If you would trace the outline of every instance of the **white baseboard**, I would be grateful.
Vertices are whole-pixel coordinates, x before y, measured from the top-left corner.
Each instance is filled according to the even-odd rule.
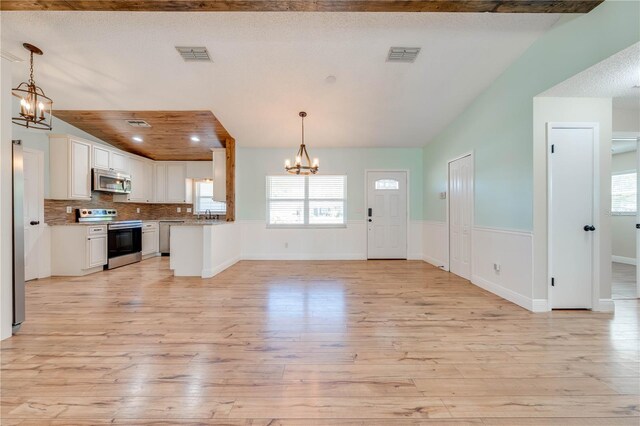
[[[534,312],[546,312],[550,311],[549,303],[548,299],[532,299],[532,304],[531,311]]]
[[[232,266],[236,263],[241,260],[240,256],[231,259],[219,265],[214,268],[207,269],[203,269],[201,277],[204,278],[210,278],[218,274],[228,268]]]
[[[366,260],[366,256],[360,253],[346,254],[332,254],[310,253],[275,254],[255,253],[254,254],[248,253],[242,254],[242,260],[320,260]]]
[[[422,260],[425,262],[430,264],[438,268],[440,268],[446,270],[446,262],[445,262],[441,260],[437,259],[427,256],[423,256]]]
[[[631,265],[636,265],[638,261],[634,258],[619,256],[612,255],[612,262],[621,263]]]
[[[489,281],[478,276],[472,276],[471,282],[479,287],[484,289],[500,297],[531,311],[534,311],[534,300],[497,284]],[[539,301],[544,299],[536,299],[535,307],[536,309],[542,309]],[[547,311],[547,304],[545,299],[544,302],[544,310]],[[536,312],[541,312],[540,310]]]
[[[599,299],[597,307],[593,309],[594,311],[603,312],[614,312],[615,310],[615,304],[613,300],[611,299]]]

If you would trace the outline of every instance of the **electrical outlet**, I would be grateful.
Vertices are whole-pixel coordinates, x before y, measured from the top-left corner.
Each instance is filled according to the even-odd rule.
[[[67,214],[71,214],[73,211],[73,210],[71,206],[67,206],[66,208],[66,212]]]
[[[187,213],[191,213],[192,212],[192,208],[187,208],[186,211]]]
[[[136,208],[136,213],[140,213],[140,208]]]
[[[181,213],[181,207],[177,207],[176,211],[179,213]]]
[[[494,270],[497,273],[499,273],[501,269],[501,265],[499,263],[495,263],[493,264]]]
[[[446,197],[447,193],[445,192],[440,192],[439,194],[439,198],[442,199],[446,199]]]

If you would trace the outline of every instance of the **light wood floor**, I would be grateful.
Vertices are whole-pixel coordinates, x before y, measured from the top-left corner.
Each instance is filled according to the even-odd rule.
[[[638,425],[640,412],[639,313],[637,300],[616,301],[616,315],[578,311],[533,314],[424,263],[399,261],[343,262],[241,262],[211,280],[172,278],[166,259],[156,258],[131,266],[81,278],[40,280],[28,284],[27,319],[19,335],[2,342],[1,424],[145,424],[304,425],[331,424],[366,425]]]
[[[636,281],[636,266],[614,262],[612,262],[612,297],[614,300],[623,299],[633,299],[637,298]]]

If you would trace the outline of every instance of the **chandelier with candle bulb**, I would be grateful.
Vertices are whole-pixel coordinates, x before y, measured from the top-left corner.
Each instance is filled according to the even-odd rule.
[[[13,123],[29,128],[48,130],[52,130],[52,99],[46,96],[42,88],[36,85],[34,78],[33,63],[33,55],[43,55],[42,49],[25,42],[22,46],[30,52],[30,74],[29,81],[20,83],[16,88],[12,89],[12,94],[20,99],[19,112],[17,116],[12,118]]]
[[[291,174],[302,175],[318,174],[319,166],[319,162],[318,158],[314,158],[312,162],[308,154],[304,140],[304,119],[307,115],[307,113],[303,111],[299,113],[302,123],[302,139],[300,147],[295,157],[295,161],[293,165],[289,159],[285,159],[285,171]]]

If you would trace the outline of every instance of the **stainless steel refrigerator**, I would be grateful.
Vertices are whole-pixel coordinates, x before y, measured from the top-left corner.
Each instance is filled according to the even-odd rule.
[[[13,155],[12,159],[13,175],[13,261],[13,332],[16,333],[25,319],[25,269],[23,209],[24,209],[24,177],[23,154],[23,148],[20,140],[13,140]]]

